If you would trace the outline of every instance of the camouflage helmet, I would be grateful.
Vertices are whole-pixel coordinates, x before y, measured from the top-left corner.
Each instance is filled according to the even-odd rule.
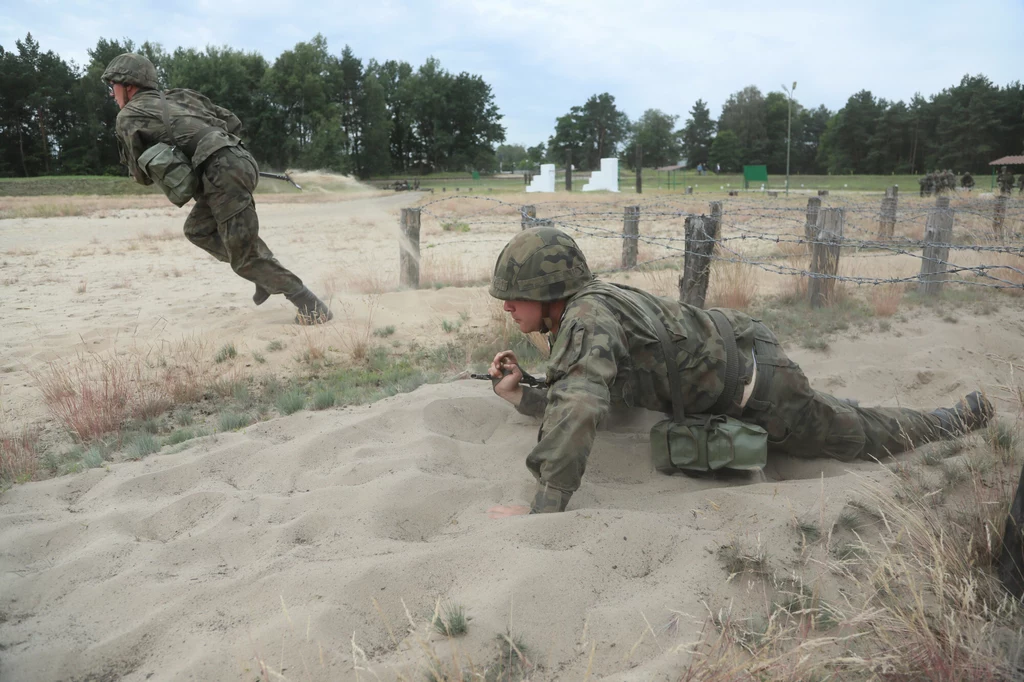
[[[112,60],[106,68],[101,78],[106,83],[116,83],[154,89],[159,89],[157,72],[151,61],[144,56],[134,53],[123,53]]]
[[[563,232],[552,227],[540,227],[523,230],[510,240],[497,259],[489,292],[492,297],[503,300],[519,300],[549,302],[569,298],[593,278],[583,253],[573,239]]]

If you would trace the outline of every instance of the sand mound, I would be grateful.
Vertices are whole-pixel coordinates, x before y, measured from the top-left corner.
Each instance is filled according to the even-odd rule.
[[[262,664],[290,679],[347,679],[355,664],[386,679],[421,677],[425,643],[443,656],[450,644],[427,626],[438,598],[462,603],[472,620],[458,647],[478,662],[494,656],[496,635],[511,629],[529,646],[542,678],[582,679],[589,665],[603,679],[661,679],[680,670],[710,606],[751,598],[742,581],[727,583],[718,549],[738,537],[783,558],[794,545],[793,520],[807,513],[832,518],[867,480],[883,480],[887,471],[878,464],[777,460],[765,475],[710,481],[654,473],[648,455],[649,413],[614,415],[600,434],[582,487],[566,514],[494,521],[483,512],[494,503],[523,503],[533,491],[522,461],[536,435],[537,422],[514,412],[477,381],[428,386],[366,407],[295,415],[206,438],[182,452],[13,488],[0,501],[2,678],[7,679],[255,679]],[[887,355],[865,339],[836,342],[832,356],[795,351],[819,386],[882,403],[934,404],[977,384],[997,387],[1003,367],[995,355],[1011,347],[1019,331],[984,317],[948,326],[944,341],[924,350],[917,343],[937,331],[920,322],[902,328],[903,340]],[[975,352],[960,351],[969,336],[983,345]]]

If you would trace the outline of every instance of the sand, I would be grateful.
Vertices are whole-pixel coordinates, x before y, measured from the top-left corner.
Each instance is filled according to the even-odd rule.
[[[534,486],[523,462],[536,435],[538,421],[519,415],[480,382],[454,380],[360,407],[302,413],[199,439],[182,451],[16,486],[0,495],[0,680],[249,680],[422,679],[428,649],[445,659],[455,647],[482,668],[496,656],[495,636],[511,630],[527,645],[539,679],[677,680],[710,609],[764,598],[752,581],[728,580],[717,550],[734,540],[766,548],[783,566],[795,552],[794,519],[809,514],[832,519],[867,481],[887,481],[888,469],[877,464],[775,459],[764,474],[714,481],[656,474],[649,461],[647,430],[655,414],[613,413],[600,433],[581,488],[565,514],[492,520],[485,513],[492,504],[527,504]],[[251,286],[179,237],[184,212],[156,205],[100,216],[0,221],[3,329],[0,333],[1,400],[11,424],[45,424],[47,417],[33,373],[75,353],[155,346],[193,334],[215,348],[229,340],[250,351],[275,340],[297,344],[289,305],[278,297],[259,309],[250,303]],[[440,198],[403,194],[260,206],[262,235],[281,260],[346,313],[330,325],[342,339],[346,328],[394,324],[401,341],[444,340],[440,322],[466,312],[472,324],[484,324],[492,306],[481,286],[395,292],[398,209]],[[834,340],[827,352],[788,348],[817,388],[873,404],[934,408],[980,386],[1006,415],[1018,409],[1006,388],[1020,368],[1024,317],[1019,298],[1008,298],[997,314],[913,312],[884,331]],[[519,220],[505,205],[464,210],[471,233],[444,231],[458,209],[433,203],[424,214],[424,254],[436,253],[435,266],[479,280]],[[461,603],[471,619],[468,634],[453,644],[428,627],[438,599]],[[284,370],[291,359],[270,359]]]

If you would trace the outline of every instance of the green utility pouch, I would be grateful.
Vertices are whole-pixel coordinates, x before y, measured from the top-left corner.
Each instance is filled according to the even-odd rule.
[[[675,360],[675,351],[658,311],[652,308],[648,312],[662,346],[665,358],[672,398],[673,417],[655,423],[650,432],[651,452],[656,469],[660,472],[670,474],[682,471],[713,471],[725,468],[740,470],[760,470],[767,464],[767,433],[763,428],[723,415],[686,415],[683,409],[681,382]],[[710,310],[712,319],[725,341],[727,356],[726,384],[723,394],[711,409],[723,412],[732,401],[737,387],[738,356],[731,325],[726,317],[718,311]]]
[[[195,194],[198,188],[198,180],[187,156],[178,148],[162,143],[157,143],[145,151],[139,158],[139,164],[142,169],[161,189],[170,201],[179,207],[184,206]]]
[[[158,185],[170,201],[180,208],[192,199],[198,189],[199,181],[193,169],[190,158],[178,147],[161,142],[154,145],[141,154],[138,161],[141,168],[154,183]],[[174,137],[170,122],[168,109],[163,90],[160,94],[163,110],[164,125],[173,141]]]
[[[672,474],[683,470],[698,471],[712,471],[724,468],[740,470],[758,470],[763,468],[767,461],[767,432],[761,427],[725,416],[695,415],[684,418],[681,424],[673,419],[665,419],[655,424],[650,431],[651,453],[656,468],[660,473]]]

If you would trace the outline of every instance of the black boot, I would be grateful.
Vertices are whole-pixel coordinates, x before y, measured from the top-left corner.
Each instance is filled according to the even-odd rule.
[[[286,298],[299,309],[295,319],[296,324],[307,325],[324,323],[332,319],[333,315],[327,306],[314,294],[304,286],[300,291],[294,294],[286,295]]]
[[[255,284],[255,292],[252,298],[253,302],[258,306],[265,302],[269,298],[270,294],[268,291],[258,284]]]
[[[956,437],[984,427],[995,414],[992,404],[981,392],[976,391],[967,395],[952,408],[941,408],[930,413],[940,418],[940,429],[950,437]]]

